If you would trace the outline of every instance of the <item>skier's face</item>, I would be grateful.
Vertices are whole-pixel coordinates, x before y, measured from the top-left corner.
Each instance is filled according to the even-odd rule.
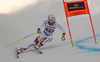
[[[52,25],[56,22],[55,21],[54,17],[50,17],[51,20],[49,21],[50,25]]]

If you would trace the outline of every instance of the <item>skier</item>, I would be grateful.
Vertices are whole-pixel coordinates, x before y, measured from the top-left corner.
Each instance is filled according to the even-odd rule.
[[[41,26],[37,29],[37,33],[41,35],[37,36],[37,37],[33,42],[28,44],[23,47],[22,46],[19,50],[18,48],[18,54],[22,53],[25,49],[26,50],[32,46],[33,47],[37,49],[41,48],[40,47],[53,40],[53,34],[56,28],[57,28],[61,30],[62,30],[62,41],[66,40],[65,39],[65,31],[55,20],[55,16],[51,14],[48,16],[48,20],[44,21]],[[43,28],[44,26],[44,29],[42,33],[41,30]]]

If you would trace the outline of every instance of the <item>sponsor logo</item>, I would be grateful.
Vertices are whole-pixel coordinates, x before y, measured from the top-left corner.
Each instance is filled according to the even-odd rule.
[[[78,4],[74,4],[74,7],[78,7],[79,5]]]
[[[79,10],[84,10],[85,8],[84,2],[81,2],[77,3],[71,3],[67,4],[68,7],[68,11],[72,11]]]

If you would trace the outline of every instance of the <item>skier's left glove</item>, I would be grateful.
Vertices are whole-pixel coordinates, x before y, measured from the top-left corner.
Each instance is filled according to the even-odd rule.
[[[65,35],[62,35],[62,41],[66,40],[65,37]]]

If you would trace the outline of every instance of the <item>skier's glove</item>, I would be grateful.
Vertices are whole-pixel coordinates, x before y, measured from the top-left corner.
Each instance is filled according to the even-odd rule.
[[[41,34],[41,30],[37,30],[37,33],[40,34]]]
[[[62,35],[62,41],[66,40],[65,37],[65,35]]]
[[[39,34],[41,34],[41,31],[39,27],[37,30],[38,35]]]

